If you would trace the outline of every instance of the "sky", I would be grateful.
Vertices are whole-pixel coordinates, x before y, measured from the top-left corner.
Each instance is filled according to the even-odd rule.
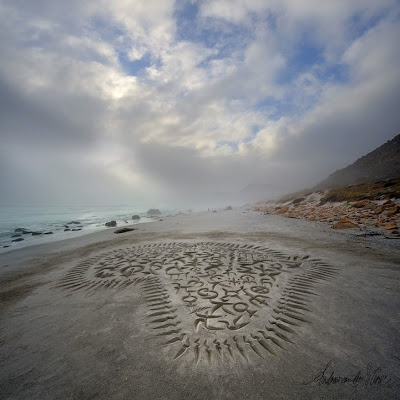
[[[146,202],[149,206],[190,204],[219,192],[238,192],[248,184],[265,184],[276,190],[285,192],[313,186],[333,172],[348,165],[400,133],[400,5],[398,0],[286,0],[96,0],[0,0],[0,204],[32,202],[61,203],[95,202],[104,204]]]

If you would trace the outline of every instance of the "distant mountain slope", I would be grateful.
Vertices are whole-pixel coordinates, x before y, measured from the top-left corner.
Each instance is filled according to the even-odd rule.
[[[334,188],[365,183],[369,183],[391,179],[400,176],[400,134],[373,151],[362,157],[348,167],[338,170],[329,176],[329,177],[313,188],[315,190],[322,190]]]
[[[241,190],[238,195],[241,200],[248,201],[254,201],[273,198],[273,197],[283,193],[282,189],[276,186],[268,184],[249,184]]]

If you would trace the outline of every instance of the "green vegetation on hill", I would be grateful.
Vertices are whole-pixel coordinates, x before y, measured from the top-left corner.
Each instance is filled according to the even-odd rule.
[[[321,199],[321,203],[341,201],[357,201],[363,199],[376,199],[381,196],[388,195],[399,198],[400,194],[400,134],[373,151],[362,157],[348,167],[339,170],[330,175],[329,177],[313,188],[287,194],[278,199],[275,203],[285,203],[291,201],[296,202],[314,192],[322,192],[329,190]]]
[[[400,178],[387,181],[383,181],[375,183],[362,184],[350,186],[329,190],[321,199],[321,203],[348,201],[352,202],[364,199],[376,199],[385,196],[400,198]]]

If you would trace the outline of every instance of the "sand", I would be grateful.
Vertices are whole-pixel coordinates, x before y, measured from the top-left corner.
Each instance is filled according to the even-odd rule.
[[[320,223],[289,219],[238,208],[231,211],[206,212],[175,216],[135,226],[138,230],[117,235],[111,229],[77,238],[8,252],[0,256],[0,399],[190,399],[395,399],[400,395],[400,312],[400,246],[397,240],[358,237],[356,232],[336,232]]]

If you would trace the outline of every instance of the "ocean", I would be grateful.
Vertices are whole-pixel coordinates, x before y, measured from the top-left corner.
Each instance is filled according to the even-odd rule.
[[[155,219],[147,215],[148,208],[124,205],[114,206],[63,206],[4,206],[0,207],[0,253],[15,249],[33,245],[51,242],[79,236],[101,230],[108,229],[104,224],[114,219],[119,227],[151,221]],[[174,213],[174,210],[161,210],[163,215]],[[132,215],[139,215],[141,220],[132,220]]]

